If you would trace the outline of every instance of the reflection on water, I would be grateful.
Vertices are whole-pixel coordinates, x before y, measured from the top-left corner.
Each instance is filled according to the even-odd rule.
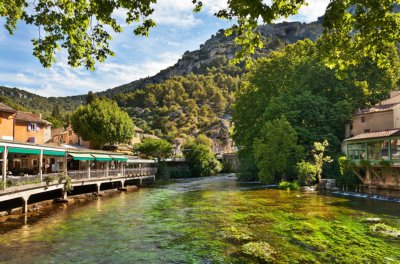
[[[243,254],[243,245],[249,242],[268,242],[274,250],[273,261],[279,263],[400,263],[400,243],[398,239],[379,237],[369,232],[369,224],[364,222],[365,218],[378,217],[385,223],[396,228],[400,228],[400,207],[398,203],[364,200],[345,197],[334,197],[276,190],[257,184],[238,184],[232,176],[216,177],[184,180],[170,185],[121,194],[115,197],[102,198],[82,207],[66,209],[33,225],[29,225],[0,236],[0,262],[13,263],[210,263],[260,263],[260,258]]]

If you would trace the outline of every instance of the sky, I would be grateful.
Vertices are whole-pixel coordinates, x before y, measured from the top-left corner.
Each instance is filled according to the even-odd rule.
[[[108,58],[105,62],[96,64],[96,70],[92,71],[81,68],[71,68],[67,63],[67,53],[61,50],[57,55],[57,62],[50,68],[44,68],[32,54],[32,48],[31,39],[37,35],[37,28],[19,23],[14,35],[10,36],[4,27],[0,27],[0,86],[15,87],[43,96],[65,96],[85,94],[89,91],[97,92],[116,87],[139,79],[157,74],[159,71],[175,64],[185,51],[194,51],[221,28],[226,29],[234,24],[230,21],[225,21],[216,18],[212,15],[226,5],[226,0],[203,0],[203,10],[199,13],[192,13],[193,5],[191,0],[158,0],[154,13],[152,17],[157,24],[156,28],[151,29],[149,37],[138,37],[133,34],[133,26],[124,25],[122,34],[114,34],[111,43],[111,49],[116,53],[115,57]],[[297,15],[276,22],[291,21],[312,22],[324,13],[329,0],[308,0],[308,6],[303,7]],[[5,20],[0,20],[1,25]]]

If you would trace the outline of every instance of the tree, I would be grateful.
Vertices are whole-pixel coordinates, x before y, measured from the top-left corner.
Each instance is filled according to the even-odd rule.
[[[53,106],[53,109],[51,115],[53,117],[56,119],[60,119],[62,118],[60,106],[57,104]]]
[[[86,104],[90,104],[97,98],[98,98],[96,94],[95,94],[91,91],[89,91],[86,97]]]
[[[38,36],[33,39],[34,54],[45,67],[50,67],[55,60],[55,52],[60,48],[66,49],[68,53],[68,63],[74,67],[83,65],[89,69],[93,69],[96,61],[103,61],[114,54],[109,45],[113,31],[117,33],[122,31],[122,23],[138,23],[133,34],[144,36],[148,35],[149,29],[155,26],[155,22],[151,18],[158,0],[149,0],[127,1],[119,0],[99,2],[95,0],[81,1],[53,1],[41,0],[30,2],[25,0],[13,1],[5,0],[0,6],[0,16],[5,17],[5,26],[9,33],[13,33],[19,20],[38,27]],[[332,0],[327,9],[324,21],[326,40],[329,58],[333,59],[332,65],[341,67],[357,62],[359,58],[368,57],[383,66],[388,58],[386,48],[399,42],[400,38],[399,30],[400,22],[399,15],[393,12],[400,0],[371,1],[357,0]],[[260,19],[265,23],[270,23],[277,19],[294,14],[305,4],[307,0],[275,0],[268,3],[262,0],[227,0],[227,8],[216,13],[217,17],[230,20],[237,19],[238,25],[227,31],[228,35],[234,32],[238,36],[236,42],[243,47],[238,53],[238,59],[249,58],[257,47],[262,47],[262,40],[256,28]],[[120,21],[115,17],[116,10],[122,10],[125,14],[125,21]],[[200,11],[202,6],[201,1],[193,0],[195,13]]]
[[[254,66],[244,77],[244,81],[236,94],[237,98],[233,108],[234,136],[235,142],[239,146],[240,176],[243,175],[241,167],[246,167],[246,171],[253,170],[255,160],[254,143],[256,138],[264,138],[263,127],[267,122],[271,122],[283,114],[297,134],[297,144],[301,145],[308,151],[312,150],[314,142],[320,142],[326,139],[331,143],[330,151],[333,153],[342,151],[340,145],[344,136],[344,126],[351,118],[353,111],[374,103],[387,97],[390,91],[396,89],[399,80],[398,61],[395,55],[392,64],[392,69],[380,69],[371,61],[366,59],[361,65],[349,67],[346,71],[347,78],[343,79],[338,77],[335,71],[325,66],[324,61],[324,55],[320,53],[317,45],[308,40],[288,46],[280,52],[272,52],[268,57],[257,60]]]
[[[301,162],[297,163],[298,179],[300,183],[300,185],[305,186],[311,185],[316,179],[317,169],[315,165],[309,162],[302,160]]]
[[[93,146],[99,148],[106,144],[112,145],[119,143],[128,143],[132,138],[134,130],[133,122],[127,113],[119,108],[115,101],[107,99],[101,99],[97,98],[89,104],[80,106],[70,117],[73,130],[84,140],[90,141]]]
[[[255,139],[253,147],[257,166],[259,170],[259,177],[262,182],[269,183],[274,183],[287,180],[288,176],[294,176],[295,166],[298,160],[302,157],[303,149],[300,145],[297,144],[297,135],[295,130],[291,126],[289,122],[283,116],[278,119],[265,123],[258,138]]]
[[[316,170],[316,174],[319,181],[320,183],[322,178],[322,176],[321,178],[324,163],[326,162],[329,163],[333,161],[330,156],[326,156],[325,153],[326,149],[329,145],[328,141],[324,140],[323,142],[315,142],[314,144],[314,148],[312,152],[313,153],[314,163]]]
[[[193,177],[194,176],[200,177],[214,175],[222,170],[222,166],[220,162],[216,158],[212,152],[209,145],[204,143],[204,138],[198,138],[200,139],[190,140],[184,144],[183,149],[183,153],[186,161],[189,165],[189,169]]]
[[[157,158],[158,161],[168,158],[172,156],[172,146],[168,141],[161,139],[145,138],[143,142],[134,146],[134,150],[142,156],[148,158],[152,159]]]

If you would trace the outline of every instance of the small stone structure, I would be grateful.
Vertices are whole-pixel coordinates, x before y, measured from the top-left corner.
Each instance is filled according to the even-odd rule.
[[[321,179],[321,182],[317,185],[318,190],[324,190],[332,192],[333,191],[338,191],[339,189],[336,185],[336,179]]]

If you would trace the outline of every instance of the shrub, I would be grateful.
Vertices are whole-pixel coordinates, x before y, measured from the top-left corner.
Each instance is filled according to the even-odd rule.
[[[45,181],[47,185],[56,180],[57,179],[53,176],[50,176],[48,175],[44,177],[43,179],[44,183]]]
[[[317,169],[315,165],[314,165],[309,162],[303,160],[299,163],[297,163],[298,179],[301,186],[310,185],[316,180]]]
[[[360,160],[359,165],[361,166],[359,167],[365,168],[369,168],[371,165],[371,163],[367,160]]]
[[[391,162],[387,160],[380,160],[379,162],[379,166],[380,166],[384,168],[389,168],[391,166]]]
[[[278,188],[278,189],[285,190],[298,190],[299,188],[299,183],[297,181],[291,182],[289,182],[283,181],[279,183]]]

